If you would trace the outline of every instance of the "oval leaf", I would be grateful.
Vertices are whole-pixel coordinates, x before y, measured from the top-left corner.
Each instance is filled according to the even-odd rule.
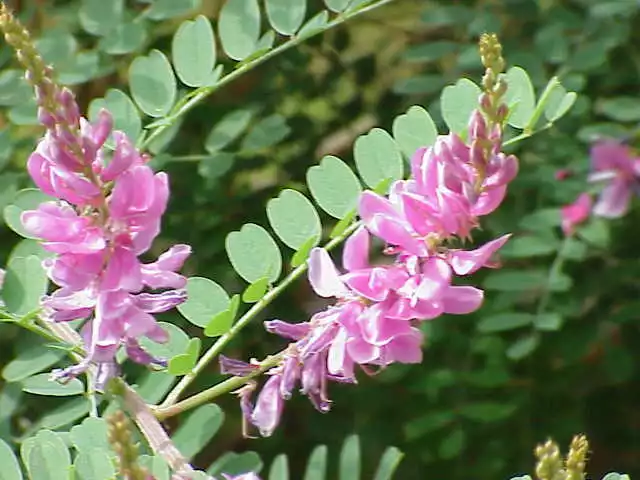
[[[227,254],[233,267],[240,276],[248,282],[252,283],[264,277],[268,278],[271,282],[275,282],[279,277],[282,269],[282,261],[280,252],[276,243],[264,228],[254,224],[246,224],[238,232],[232,232],[227,236],[225,244]]]
[[[74,463],[75,471],[79,479],[84,480],[110,480],[114,478],[116,474],[113,462],[106,450],[91,449],[93,450],[82,451],[76,456]]]
[[[210,80],[216,59],[216,51],[214,33],[210,22],[206,17],[200,15],[193,21],[188,20],[182,23],[173,37],[172,48],[172,57],[176,72],[181,81],[188,86],[197,87],[207,84]]]
[[[231,58],[239,61],[246,58],[256,50],[260,34],[260,10],[257,0],[228,0],[224,5],[220,13],[218,28],[223,50]]]
[[[374,480],[391,480],[395,471],[396,470],[404,455],[400,450],[395,447],[388,447],[383,454],[375,474]]]
[[[374,128],[367,134],[360,136],[356,141],[354,147],[354,154],[356,165],[361,176],[365,182],[369,187],[374,188],[387,179],[391,179],[392,181],[401,179],[403,175],[403,160],[397,144],[387,132],[378,128]]]
[[[233,111],[225,115],[213,128],[205,140],[205,149],[210,153],[215,153],[222,149],[235,140],[248,126],[254,113],[252,109],[243,109]]]
[[[42,259],[34,255],[26,257],[14,257],[8,265],[5,274],[1,292],[2,298],[8,311],[17,315],[24,315],[38,308],[40,304],[41,299],[47,291],[48,283],[48,278],[42,264]]]
[[[289,480],[289,470],[288,459],[285,454],[279,454],[274,460],[269,471],[268,480]]]
[[[419,148],[433,145],[438,134],[435,124],[427,111],[423,108],[419,106],[413,106],[408,109],[407,113],[401,115],[396,118],[393,123],[393,136],[407,158],[411,159],[413,155]]]
[[[141,56],[134,59],[129,68],[129,80],[132,96],[143,112],[152,117],[159,117],[164,116],[169,112],[175,101],[177,84],[170,63],[164,54],[157,50],[152,50],[148,56]]]
[[[339,466],[339,480],[359,480],[361,473],[361,458],[359,437],[356,435],[351,435],[345,439],[340,455]]]
[[[206,327],[213,317],[228,308],[229,303],[229,297],[226,291],[219,285],[213,281],[206,278],[196,277],[190,277],[187,282],[187,286],[188,300],[177,307],[181,314],[188,320],[195,325],[202,327]]]
[[[135,143],[141,132],[141,119],[137,109],[130,97],[120,90],[114,89],[109,89],[103,99],[94,99],[89,106],[89,118],[94,122],[101,108],[108,110],[113,115],[114,129],[124,132],[131,141]]]
[[[266,0],[266,5],[267,15],[270,23],[277,32],[283,35],[292,35],[297,32],[305,18],[307,0]]]
[[[471,113],[479,104],[480,89],[473,81],[466,79],[460,79],[453,85],[445,87],[442,93],[441,100],[441,107],[442,115],[451,132],[456,133],[464,137]]]
[[[319,165],[311,167],[307,172],[307,181],[311,194],[318,205],[331,216],[341,219],[357,208],[358,201],[362,188],[358,179],[350,168],[339,158],[332,156],[325,156]]]
[[[322,480],[326,479],[328,450],[326,445],[320,445],[315,447],[310,456],[306,467],[304,480]]]
[[[2,466],[0,469],[0,480],[22,480],[23,478],[19,463],[11,448],[4,440],[0,439],[0,465]]]
[[[527,125],[533,114],[535,109],[535,95],[533,86],[529,76],[525,70],[520,67],[511,67],[506,74],[506,79],[508,87],[505,97],[505,101],[511,110],[508,119],[508,123],[517,128],[523,128]]]
[[[185,457],[189,459],[196,455],[215,435],[222,424],[225,415],[218,405],[214,404],[206,404],[194,410],[180,426],[172,437],[174,444]]]
[[[320,219],[315,209],[309,200],[304,195],[294,190],[286,189],[281,192],[279,196],[269,201],[267,205],[267,215],[270,223],[274,231],[285,244],[294,250],[298,250],[310,237],[314,237],[319,240],[321,233],[321,226]]]
[[[77,378],[72,379],[67,383],[63,384],[51,379],[49,373],[42,373],[26,379],[23,382],[23,391],[37,395],[54,396],[70,396],[82,394],[84,391],[84,384]]]

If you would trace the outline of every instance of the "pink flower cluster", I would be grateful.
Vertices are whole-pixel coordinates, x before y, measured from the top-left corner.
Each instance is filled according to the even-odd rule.
[[[495,266],[491,261],[492,256],[508,239],[508,234],[473,250],[451,248],[452,242],[469,237],[471,230],[478,225],[478,218],[495,210],[504,198],[508,184],[516,175],[518,168],[517,158],[501,152],[501,130],[497,125],[489,132],[484,116],[475,110],[470,121],[468,144],[455,134],[440,136],[432,147],[418,149],[411,160],[411,179],[394,182],[387,198],[367,190],[359,200],[359,213],[363,224],[345,243],[342,261],[345,272],[339,272],[324,249],[314,248],[310,254],[308,276],[311,286],[319,296],[336,299],[335,304],[316,314],[307,322],[291,324],[278,320],[265,322],[267,330],[293,341],[285,351],[283,362],[268,372],[269,377],[253,406],[246,392],[240,398],[246,418],[265,436],[271,435],[278,423],[285,403],[298,383],[318,411],[325,412],[331,408],[326,386],[329,381],[356,383],[355,366],[368,370],[368,366],[384,367],[394,363],[421,363],[423,335],[418,326],[421,321],[433,319],[443,314],[466,314],[478,310],[483,300],[483,291],[475,287],[454,285],[455,276],[468,276],[481,268]],[[386,243],[385,254],[392,256],[393,261],[380,265],[370,265],[369,256],[372,235]],[[221,358],[223,372],[243,375],[252,370],[250,365]]]
[[[166,208],[169,194],[167,174],[154,172],[147,164],[148,158],[140,154],[124,133],[112,129],[112,117],[103,109],[94,124],[81,117],[72,92],[63,88],[57,95],[57,112],[40,108],[40,119],[48,130],[28,161],[28,170],[35,184],[46,194],[56,199],[42,204],[37,209],[22,213],[22,223],[28,232],[41,240],[43,248],[56,255],[44,262],[49,277],[59,288],[43,300],[44,313],[53,321],[89,319],[82,331],[86,344],[87,357],[83,363],[56,374],[60,378],[68,378],[84,371],[91,361],[103,367],[99,383],[103,383],[113,371],[115,354],[119,347],[124,346],[130,359],[142,363],[156,361],[139,345],[138,338],[145,336],[157,342],[167,341],[167,334],[156,322],[153,314],[169,310],[186,299],[185,278],[177,273],[192,250],[188,245],[176,245],[161,255],[156,262],[143,264],[138,257],[148,251],[154,238],[159,234],[161,218]],[[113,150],[104,144],[112,133],[115,145]],[[144,293],[146,287],[164,290],[160,293]]]
[[[586,193],[581,194],[574,203],[564,206],[561,211],[562,221],[562,229],[566,235],[571,235],[575,229],[575,226],[585,221],[592,213],[596,216],[607,218],[619,218],[627,213],[633,193],[640,194],[640,157],[634,157],[629,146],[615,140],[605,140],[595,143],[591,150],[591,163],[592,171],[588,177],[588,181],[594,183],[606,183],[594,205],[590,195]]]

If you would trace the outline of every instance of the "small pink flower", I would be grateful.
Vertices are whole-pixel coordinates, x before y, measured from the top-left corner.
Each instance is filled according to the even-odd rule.
[[[586,193],[582,193],[574,203],[562,207],[561,212],[562,221],[561,226],[564,233],[566,236],[573,234],[575,226],[585,221],[590,215],[592,207],[592,200],[590,195]]]
[[[609,218],[617,218],[622,216],[627,212],[632,194],[638,189],[640,176],[640,157],[633,157],[628,146],[612,140],[596,143],[591,150],[592,168],[593,172],[589,176],[589,182],[608,182],[602,191],[593,209],[594,215]]]

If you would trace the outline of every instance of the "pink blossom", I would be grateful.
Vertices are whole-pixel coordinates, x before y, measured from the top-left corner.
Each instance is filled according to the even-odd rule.
[[[575,226],[585,221],[590,215],[593,203],[590,195],[586,193],[582,193],[574,203],[562,207],[561,212],[562,221],[561,226],[565,235],[569,235],[573,234]]]
[[[84,371],[90,362],[98,363],[102,384],[118,369],[105,366],[114,364],[114,356],[120,347],[124,348],[132,360],[143,363],[162,363],[163,359],[154,359],[140,347],[139,338],[146,337],[157,342],[167,341],[167,334],[155,321],[154,314],[167,311],[186,300],[185,278],[177,272],[191,252],[189,245],[176,245],[161,255],[157,261],[143,265],[138,256],[147,251],[160,231],[161,218],[166,208],[169,196],[168,179],[165,173],[154,173],[124,133],[112,130],[113,124],[111,115],[103,109],[94,124],[80,116],[72,92],[63,88],[57,95],[59,105],[54,112],[41,107],[39,114],[48,131],[28,161],[28,170],[37,186],[47,194],[59,200],[44,203],[34,210],[22,213],[22,223],[28,232],[41,240],[44,249],[57,254],[43,262],[49,278],[61,288],[42,300],[45,313],[53,321],[88,319],[82,330],[87,358],[77,365],[55,375],[59,378],[68,378]],[[115,147],[113,151],[103,148],[109,134],[113,136]],[[149,293],[147,289],[169,289],[160,293]]]
[[[622,217],[627,211],[632,194],[638,189],[640,173],[640,157],[633,156],[628,146],[613,140],[607,140],[594,145],[591,150],[592,172],[589,176],[589,182],[607,182],[593,208],[593,213],[598,216],[610,218]]]

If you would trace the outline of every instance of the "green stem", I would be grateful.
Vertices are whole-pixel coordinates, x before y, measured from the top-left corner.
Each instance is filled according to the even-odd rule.
[[[233,81],[247,72],[262,64],[281,53],[320,33],[340,25],[345,22],[362,14],[367,13],[379,7],[389,4],[395,0],[380,0],[365,7],[339,15],[316,32],[302,36],[295,37],[279,45],[263,55],[245,63],[240,63],[238,67],[230,73],[222,78],[214,85],[201,87],[195,90],[189,95],[187,100],[179,103],[174,107],[172,112],[165,118],[166,122],[160,125],[151,132],[144,140],[140,146],[141,150],[145,148],[164,131],[176,122],[178,118],[186,114],[207,97],[222,87]]]
[[[258,314],[276,298],[292,283],[302,275],[307,269],[307,264],[304,263],[294,269],[276,286],[272,289],[260,300],[256,303],[223,335],[211,346],[199,360],[191,372],[183,377],[180,381],[169,393],[159,408],[163,409],[176,403],[183,392],[214,358],[216,358],[234,336],[248,324],[252,321],[254,317]],[[340,235],[336,237],[326,244],[324,248],[329,250],[340,244],[344,240],[360,226],[360,222],[356,222],[351,225]]]
[[[160,421],[211,401],[215,398],[238,389],[247,383],[253,378],[261,374],[280,363],[285,354],[281,353],[266,358],[255,371],[246,376],[234,376],[207,389],[172,405],[166,406],[161,406],[154,409],[154,414]]]

